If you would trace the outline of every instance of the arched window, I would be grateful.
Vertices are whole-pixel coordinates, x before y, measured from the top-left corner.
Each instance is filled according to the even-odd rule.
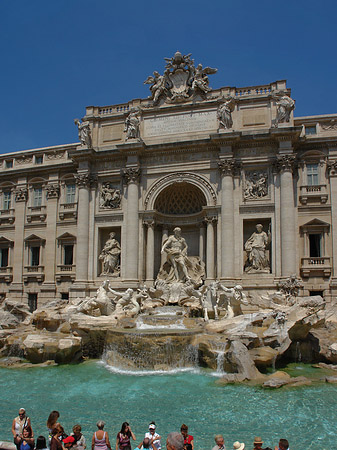
[[[179,182],[171,185],[164,189],[159,195],[155,202],[154,207],[158,212],[169,215],[185,215],[194,214],[202,211],[203,206],[206,206],[206,200],[204,194],[195,186],[186,182]]]

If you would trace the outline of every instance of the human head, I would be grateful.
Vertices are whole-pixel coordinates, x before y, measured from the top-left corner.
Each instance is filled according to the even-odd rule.
[[[111,239],[115,237],[115,232],[110,232],[109,236],[110,238]]]
[[[235,285],[234,289],[242,291],[240,290],[244,290],[243,289],[241,285]]]
[[[24,408],[20,408],[18,413],[20,417],[25,417],[25,409]]]
[[[102,430],[104,428],[105,424],[106,423],[102,420],[99,420],[96,424],[98,428],[98,429]]]
[[[172,432],[168,434],[166,444],[167,450],[183,450],[184,446],[184,439],[181,433],[176,432]]]
[[[245,448],[245,444],[243,443],[239,443],[241,442],[237,441],[233,443],[233,449],[236,450],[243,450]]]
[[[23,437],[29,438],[32,437],[32,430],[30,426],[28,424],[25,428],[24,426],[22,433]]]
[[[154,433],[156,428],[156,426],[155,422],[151,422],[149,425],[149,429],[150,433]]]
[[[280,439],[279,442],[279,448],[282,450],[287,450],[289,448],[289,444],[287,440],[285,439]]]
[[[173,231],[175,235],[176,235],[180,236],[181,232],[181,228],[177,227],[175,227]]]
[[[63,440],[64,447],[69,449],[69,448],[73,447],[72,446],[75,442],[75,438],[73,436],[69,436],[64,439]]]
[[[188,432],[188,426],[184,424],[182,424],[181,429],[181,434],[185,437],[187,436]]]
[[[217,434],[214,439],[215,439],[216,444],[220,447],[224,445],[224,438],[222,434]]]
[[[54,410],[49,414],[49,416],[47,422],[47,427],[51,429],[54,428],[55,423],[57,422],[60,415],[58,411]]]
[[[79,424],[75,424],[77,425],[74,425],[72,429],[74,434],[79,434],[81,431],[81,426]]]
[[[123,434],[124,434],[129,431],[129,424],[128,422],[124,422],[122,425],[120,433],[121,432]]]
[[[262,231],[263,227],[263,225],[261,224],[257,224],[256,227],[257,231],[260,232]]]
[[[148,449],[150,446],[150,439],[148,438],[144,438],[143,443],[143,448],[144,448]]]
[[[254,440],[254,447],[261,448],[263,443],[262,439],[260,438],[262,437],[255,437]]]
[[[41,435],[42,436],[38,436],[38,438],[36,440],[36,450],[40,450],[45,449],[47,448],[46,441],[45,437]]]

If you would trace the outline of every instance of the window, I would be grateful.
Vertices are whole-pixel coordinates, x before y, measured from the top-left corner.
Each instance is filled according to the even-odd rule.
[[[33,246],[31,247],[30,248],[30,265],[33,266],[39,266],[40,260],[40,246]]]
[[[64,245],[64,265],[73,265],[73,245],[71,244],[66,244],[68,245]]]
[[[5,165],[6,169],[13,168],[13,160],[6,160]]]
[[[307,164],[306,169],[307,167],[307,185],[310,186],[318,185],[319,184],[318,173],[318,164]]]
[[[321,257],[321,239],[322,235],[320,234],[309,234],[309,245],[310,257]]]
[[[35,311],[37,308],[37,294],[35,293],[29,293],[28,296],[28,303],[29,309],[31,313]]]
[[[8,262],[9,250],[8,248],[1,248],[0,251],[0,267],[6,267],[8,266]]]
[[[75,194],[76,188],[75,184],[67,184],[66,187],[66,203],[75,203]]]
[[[9,210],[11,205],[11,192],[9,191],[4,191],[3,194],[3,210]]]
[[[43,156],[35,156],[35,164],[43,164]]]
[[[305,126],[305,135],[315,135],[316,133],[316,125],[312,126]]]
[[[42,204],[42,188],[34,188],[33,191],[33,206],[36,207],[40,207]]]
[[[69,300],[69,293],[61,293],[61,299],[64,300]]]

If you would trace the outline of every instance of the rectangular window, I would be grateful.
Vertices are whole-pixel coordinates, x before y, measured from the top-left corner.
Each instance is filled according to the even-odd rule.
[[[68,245],[64,245],[64,265],[72,265],[73,263],[73,245],[67,244]]]
[[[321,257],[321,234],[309,234],[309,241],[310,253],[310,257]]]
[[[6,169],[13,168],[13,160],[6,160],[5,165]]]
[[[7,267],[8,265],[8,261],[9,249],[7,248],[4,248],[0,249],[0,267]]]
[[[31,258],[31,262],[30,260],[31,266],[39,266],[40,260],[40,246],[35,246],[30,248]]]
[[[35,156],[35,164],[43,164],[43,156]]]
[[[305,134],[308,135],[315,135],[316,133],[316,126],[305,126]]]
[[[64,300],[69,300],[69,293],[61,293],[61,299]]]
[[[42,204],[42,188],[34,188],[33,191],[33,206],[36,207],[40,207]]]
[[[3,210],[9,210],[11,205],[11,192],[9,191],[4,191],[3,194]]]
[[[307,164],[306,169],[307,167],[307,185],[310,186],[318,185],[319,184],[318,173],[318,164]]]
[[[75,203],[75,194],[76,188],[75,184],[67,184],[66,187],[66,203]]]
[[[34,312],[37,308],[37,294],[35,293],[29,293],[28,296],[28,304],[30,312]]]

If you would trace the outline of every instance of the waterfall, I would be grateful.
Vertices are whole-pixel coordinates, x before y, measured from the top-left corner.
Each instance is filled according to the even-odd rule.
[[[300,346],[300,342],[298,340],[296,343],[295,358],[295,362],[301,362],[302,360],[302,358]]]

